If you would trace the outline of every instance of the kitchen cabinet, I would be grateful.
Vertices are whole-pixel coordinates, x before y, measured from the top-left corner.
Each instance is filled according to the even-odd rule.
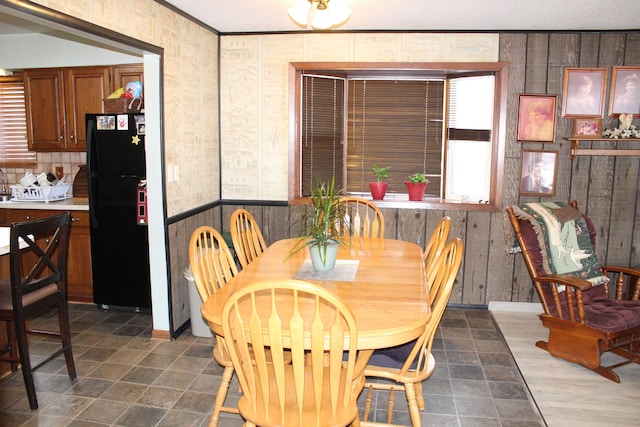
[[[25,84],[25,98],[27,122],[27,136],[29,149],[35,151],[86,151],[85,113],[103,111],[103,99],[109,95],[109,67],[79,67],[59,69],[33,69],[24,72]]]
[[[67,279],[67,286],[68,298],[71,301],[86,302],[93,303],[93,295],[90,241],[89,211],[83,211],[71,210],[71,221],[68,254]],[[47,217],[59,213],[61,210],[31,209],[15,209],[2,209],[5,213],[6,217],[6,221],[4,225],[8,225],[12,222],[29,220]]]
[[[112,67],[112,73],[111,90],[112,92],[124,86],[128,83],[134,81],[140,81],[143,85],[143,92],[144,90],[144,85],[143,74],[144,68],[142,64],[138,65],[135,64],[131,65],[121,65]]]
[[[24,71],[28,149],[35,151],[63,152],[68,151],[86,151],[85,113],[105,112],[103,99],[108,97],[111,93],[131,81],[143,81],[143,65],[132,65],[33,69]]]

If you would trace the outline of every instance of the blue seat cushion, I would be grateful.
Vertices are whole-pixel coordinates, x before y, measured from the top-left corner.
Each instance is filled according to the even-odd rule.
[[[369,362],[369,365],[400,369],[406,361],[417,340],[414,340],[407,343],[393,347],[375,350]],[[415,369],[416,365],[415,359],[410,368]]]

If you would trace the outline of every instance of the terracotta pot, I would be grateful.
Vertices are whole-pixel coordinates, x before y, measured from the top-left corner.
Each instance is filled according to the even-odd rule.
[[[385,182],[370,182],[370,189],[372,196],[373,200],[383,200],[384,197],[386,193],[387,187],[387,183]]]
[[[427,184],[428,183],[418,183],[416,184],[409,181],[405,181],[407,188],[409,196],[409,201],[422,201]]]

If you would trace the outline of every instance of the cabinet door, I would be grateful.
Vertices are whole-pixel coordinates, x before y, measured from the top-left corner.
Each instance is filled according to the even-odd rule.
[[[71,217],[70,234],[68,246],[67,279],[67,290],[69,301],[88,302],[93,303],[93,293],[91,259],[90,240],[89,211],[71,211]],[[21,221],[44,218],[61,212],[56,210],[23,209],[7,209],[7,218],[10,222]]]
[[[85,114],[104,112],[103,101],[109,94],[109,67],[81,67],[66,70],[65,74],[66,78],[65,87],[67,124],[66,128],[67,144],[67,151],[86,151],[86,143]]]
[[[113,75],[112,81],[111,92],[123,87],[129,82],[136,81],[140,81],[143,85],[143,91],[144,87],[143,74],[144,68],[143,64],[133,64],[131,65],[120,65],[112,67]]]
[[[63,87],[64,83],[63,73],[62,69],[41,69],[37,70],[29,70],[24,73],[25,83],[25,96],[28,146],[30,150],[39,151],[63,151],[66,147],[65,133],[64,128],[65,124],[64,95]]]
[[[67,287],[68,299],[71,301],[76,301],[93,303],[92,271],[91,262],[89,212],[83,211],[71,211],[71,223],[68,253],[67,276]]]

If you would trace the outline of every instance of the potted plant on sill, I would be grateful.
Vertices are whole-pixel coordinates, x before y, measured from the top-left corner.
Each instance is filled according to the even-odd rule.
[[[382,167],[376,166],[378,165],[373,165],[372,169],[374,174],[376,178],[376,182],[370,182],[370,189],[372,196],[373,200],[383,200],[386,193],[388,183],[384,182],[384,179],[389,177],[389,172],[390,166]]]
[[[290,252],[289,257],[308,246],[311,258],[314,269],[321,271],[329,271],[334,268],[338,249],[342,241],[341,231],[343,227],[345,207],[341,200],[341,191],[335,189],[335,181],[333,176],[329,184],[319,181],[310,190],[310,196],[311,208],[306,210],[302,220],[301,236]]]
[[[408,192],[410,201],[422,201],[427,184],[430,182],[426,177],[424,173],[417,172],[407,178],[409,179],[405,183],[407,187]]]

